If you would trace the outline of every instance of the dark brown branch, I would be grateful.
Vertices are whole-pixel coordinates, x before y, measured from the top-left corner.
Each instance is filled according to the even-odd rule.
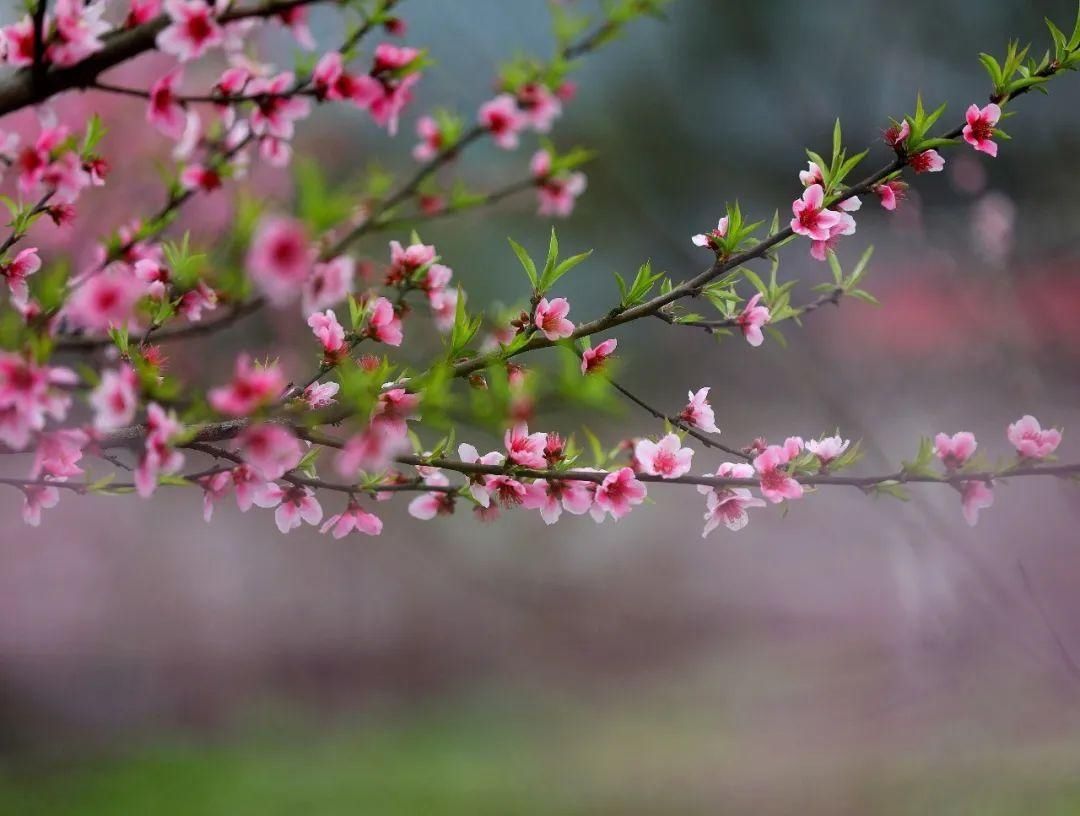
[[[675,416],[667,415],[652,406],[609,377],[605,377],[616,391],[657,419],[667,422],[683,431],[707,447],[717,449],[744,460],[749,460],[748,455],[742,451],[727,446],[717,441],[707,434],[691,426]]]
[[[739,325],[737,316],[712,320],[682,320],[672,315],[665,309],[660,309],[654,315],[670,325],[682,326],[702,329],[711,334],[716,333],[719,329],[733,328]],[[846,293],[843,288],[838,287],[795,309],[795,313],[784,319],[797,319],[827,305],[837,305]]]

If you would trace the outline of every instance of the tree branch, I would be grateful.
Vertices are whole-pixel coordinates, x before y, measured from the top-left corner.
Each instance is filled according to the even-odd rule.
[[[90,88],[100,74],[143,53],[155,49],[156,36],[169,25],[170,19],[164,14],[147,23],[127,30],[115,30],[106,36],[104,47],[75,65],[35,72],[33,67],[21,70],[0,83],[0,116],[37,104],[66,90]],[[222,24],[251,18],[272,17],[298,7],[328,0],[269,0],[257,6],[225,12],[217,18]],[[40,1],[37,10],[44,14],[45,0]]]

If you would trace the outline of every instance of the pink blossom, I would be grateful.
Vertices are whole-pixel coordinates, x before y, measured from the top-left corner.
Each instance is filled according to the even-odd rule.
[[[706,496],[706,511],[704,515],[705,526],[701,537],[706,537],[722,523],[730,530],[739,531],[748,524],[747,508],[766,506],[765,500],[754,497],[746,487],[711,487],[699,484],[698,491]],[[754,478],[755,470],[751,464],[724,462],[716,471],[716,477],[748,479]]]
[[[391,268],[388,276],[392,282],[397,279],[408,277],[421,268],[433,263],[436,257],[436,251],[434,245],[413,244],[405,248],[396,240],[389,243],[391,254]]]
[[[720,430],[715,424],[715,417],[713,409],[708,401],[709,387],[704,387],[695,392],[689,392],[689,402],[679,415],[679,419],[687,424],[709,433],[719,434]]]
[[[395,135],[400,114],[412,98],[412,89],[422,76],[419,72],[411,70],[422,54],[418,49],[383,43],[376,47],[372,76],[378,80],[377,94],[370,104],[369,111],[376,124],[386,127],[390,135]],[[400,75],[409,70],[405,76]]]
[[[981,109],[975,104],[970,105],[965,114],[966,122],[962,133],[964,140],[976,150],[993,157],[997,157],[998,147],[992,140],[994,133],[994,127],[998,122],[1001,115],[1001,108],[996,104],[990,103]]]
[[[312,330],[315,336],[321,343],[325,354],[329,357],[334,357],[346,350],[345,331],[339,322],[333,310],[328,309],[324,312],[317,312],[309,316],[307,323]]]
[[[538,215],[565,218],[572,214],[577,198],[583,194],[587,185],[587,178],[583,172],[573,172],[563,176],[553,176],[548,178],[537,187],[538,202]]]
[[[428,295],[429,299],[434,295],[446,289],[453,275],[452,269],[442,264],[436,263],[431,263],[426,270],[426,277],[421,281],[420,286]]]
[[[200,322],[204,311],[211,311],[217,308],[218,302],[217,292],[200,279],[195,287],[182,295],[178,308],[179,312],[191,322]]]
[[[736,322],[750,346],[758,347],[763,343],[764,338],[761,328],[771,321],[771,311],[766,307],[757,305],[763,295],[758,292],[749,300],[740,314],[736,317]]]
[[[878,196],[882,207],[886,210],[891,211],[895,210],[900,200],[904,197],[907,186],[904,182],[894,179],[878,185],[874,187],[874,191]]]
[[[791,229],[797,234],[803,235],[817,241],[824,241],[829,239],[832,229],[842,221],[840,213],[824,208],[824,191],[820,184],[815,183],[807,187],[800,199],[796,199],[792,206],[794,216],[791,222]]]
[[[183,168],[179,178],[181,187],[187,190],[200,190],[206,194],[222,188],[222,178],[220,173],[215,169],[196,163]]]
[[[279,306],[286,304],[300,294],[312,272],[313,253],[303,226],[300,222],[289,218],[271,216],[263,219],[256,230],[247,258],[247,267],[254,281],[273,304]]]
[[[177,473],[184,465],[184,455],[172,447],[172,441],[183,429],[174,412],[152,402],[148,406],[147,412],[145,448],[134,474],[134,483],[137,494],[143,498],[148,498],[156,488],[159,477],[163,474],[168,475]]]
[[[286,9],[278,13],[278,17],[284,25],[290,29],[298,45],[307,50],[314,50],[315,42],[308,24],[308,10],[306,6],[297,5]]]
[[[30,194],[42,181],[46,170],[52,160],[52,152],[60,146],[68,136],[68,128],[61,126],[47,126],[43,124],[41,132],[33,144],[27,144],[18,153],[15,164],[18,171],[18,190],[24,194]]]
[[[232,473],[226,470],[201,478],[198,482],[203,489],[203,517],[205,522],[209,523],[212,519],[216,502],[223,498],[233,486]]]
[[[47,477],[62,480],[80,475],[84,472],[77,466],[83,455],[83,450],[89,442],[89,435],[83,430],[76,428],[68,428],[43,433],[39,436],[30,475],[32,479]]]
[[[146,295],[155,300],[163,300],[168,292],[170,277],[168,268],[156,261],[145,258],[137,261],[133,266],[134,276],[146,285]]]
[[[856,211],[861,208],[861,200],[857,197],[852,197],[838,202],[835,210],[829,210],[839,216],[839,220],[829,229],[828,236],[825,240],[812,240],[811,256],[818,260],[823,262],[827,260],[827,252],[837,244],[840,237],[856,233],[856,223],[850,213]]]
[[[908,164],[916,174],[920,174],[928,172],[940,172],[944,168],[945,160],[936,150],[931,149],[908,156]]]
[[[301,396],[304,403],[313,410],[328,407],[336,402],[335,398],[340,388],[340,384],[333,382],[315,382],[306,387]]]
[[[330,101],[345,100],[350,101],[360,107],[366,107],[381,94],[381,87],[377,81],[369,76],[355,76],[344,69],[344,59],[339,52],[329,52],[320,59],[312,75],[312,79],[319,97]]]
[[[148,122],[171,139],[179,139],[184,133],[187,123],[186,111],[176,95],[176,86],[182,81],[182,69],[176,68],[160,78],[151,86],[150,95],[146,116]]]
[[[233,65],[223,71],[213,88],[215,92],[223,96],[238,96],[243,92],[247,84],[254,76],[253,71],[243,65]]]
[[[335,468],[343,478],[354,479],[359,471],[370,474],[381,472],[391,464],[395,458],[409,449],[407,430],[403,423],[377,420],[370,422],[367,428],[351,437],[342,448],[335,460]]]
[[[938,433],[935,438],[935,451],[937,456],[943,463],[948,470],[954,470],[960,468],[971,458],[977,447],[977,443],[973,434],[965,431],[956,433],[950,437],[944,433]]]
[[[584,173],[574,172],[552,173],[552,157],[548,150],[541,150],[535,153],[530,163],[530,170],[537,184],[539,206],[538,215],[564,217],[572,213],[576,199],[586,190],[587,179]]]
[[[160,12],[162,0],[130,0],[128,13],[125,19],[124,26],[127,28],[132,28],[144,24],[157,17]]]
[[[290,140],[294,132],[294,122],[307,116],[310,111],[310,103],[302,97],[291,95],[295,86],[295,78],[291,72],[283,72],[271,78],[256,77],[249,82],[249,94],[260,95],[250,119],[250,124],[253,133],[260,136],[267,136],[277,140]]]
[[[379,84],[377,89],[379,93],[370,103],[369,112],[373,120],[378,125],[386,128],[388,133],[392,136],[396,135],[400,114],[412,99],[412,89],[420,78],[420,73],[412,73],[399,80],[390,80],[383,78]]]
[[[526,487],[519,481],[508,475],[500,474],[490,476],[487,486],[492,502],[497,502],[505,507],[513,507],[522,503],[526,495]]]
[[[280,499],[280,503],[275,511],[275,521],[278,528],[283,534],[287,534],[290,530],[300,527],[303,521],[315,527],[322,521],[323,513],[321,506],[312,490],[308,487],[294,486],[284,488],[274,485],[271,489],[271,493],[276,493]]]
[[[248,354],[240,354],[236,360],[233,379],[228,385],[213,389],[209,392],[208,397],[211,406],[220,413],[232,416],[248,416],[280,395],[285,386],[285,379],[277,363],[262,366],[253,364]]]
[[[1014,446],[1021,457],[1029,459],[1044,459],[1054,453],[1061,441],[1062,436],[1060,430],[1053,428],[1043,430],[1037,419],[1030,415],[1026,415],[1008,426],[1007,437],[1010,443]]]
[[[229,472],[236,490],[236,497],[237,505],[241,512],[247,512],[253,506],[265,508],[271,508],[277,506],[279,499],[274,484],[266,479],[253,467],[247,464],[240,464]],[[256,436],[253,449],[257,452],[262,449],[263,443]],[[280,465],[274,464],[274,471]]]
[[[502,466],[505,460],[504,455],[496,451],[490,452],[481,457],[475,446],[463,442],[458,448],[458,454],[461,461],[467,464],[478,464],[490,466]],[[470,475],[468,490],[481,507],[488,507],[491,502],[491,492],[489,486],[493,476],[488,474]]]
[[[0,50],[4,55],[6,63],[14,67],[27,67],[33,64],[35,51],[35,40],[34,25],[30,15],[25,15],[22,19],[5,28],[0,30],[0,46],[5,46]]]
[[[603,368],[606,361],[614,352],[617,346],[617,339],[612,338],[603,341],[593,348],[585,349],[582,355],[581,370],[583,375],[590,374]]]
[[[551,480],[537,479],[528,485],[521,504],[526,508],[539,510],[544,521],[549,525],[554,524],[565,510],[575,515],[581,515],[589,511],[592,505],[594,489],[587,483],[575,480]]]
[[[417,161],[426,162],[435,158],[444,147],[444,137],[436,120],[430,116],[423,116],[417,121],[416,132],[421,141],[413,148],[412,155]]]
[[[353,258],[343,255],[326,262],[316,263],[312,273],[303,284],[301,305],[305,314],[324,309],[345,299],[352,289],[355,276],[355,262]]]
[[[518,145],[518,134],[526,125],[526,119],[521,115],[514,97],[508,94],[501,94],[481,106],[478,116],[479,123],[490,132],[497,146],[504,149],[515,149]]]
[[[978,520],[979,511],[993,506],[993,498],[992,485],[980,480],[962,482],[960,487],[962,498],[962,512],[965,520],[969,526],[975,526]]]
[[[454,502],[453,494],[445,491],[429,491],[418,496],[411,501],[408,506],[408,511],[411,516],[420,520],[430,520],[439,515],[453,514]],[[449,481],[445,475],[436,470],[432,470],[422,475],[424,484],[435,487],[448,487]]]
[[[562,105],[560,99],[543,84],[531,82],[521,86],[518,90],[516,96],[516,102],[520,116],[523,121],[523,126],[528,127],[539,133],[547,133],[551,130],[554,120],[562,114]]]
[[[41,260],[36,247],[31,247],[20,251],[12,261],[0,265],[0,273],[5,279],[11,294],[12,302],[17,305],[26,305],[29,300],[29,290],[27,282],[27,278],[38,271],[41,266]]]
[[[808,164],[808,170],[799,172],[799,179],[805,188],[816,184],[819,185],[824,183],[823,175],[819,166],[811,160]]]
[[[722,240],[726,237],[728,229],[729,221],[728,217],[724,216],[719,221],[715,230],[707,234],[699,234],[692,236],[692,242],[695,246],[702,247],[708,247],[715,251],[719,251],[722,247]]]
[[[894,124],[887,129],[883,134],[883,139],[887,145],[895,149],[902,148],[910,135],[910,123],[905,120],[899,124]]]
[[[28,485],[23,488],[24,502],[22,513],[22,517],[25,524],[34,527],[40,526],[43,509],[51,509],[59,503],[59,492],[56,487],[41,485]]]
[[[17,451],[27,447],[32,432],[42,430],[49,418],[60,421],[64,419],[72,399],[57,387],[74,385],[78,380],[74,372],[65,368],[39,366],[17,354],[0,351],[0,441]]]
[[[164,4],[165,10],[171,21],[170,25],[159,33],[156,40],[158,48],[164,52],[175,56],[182,61],[188,61],[200,58],[209,48],[223,44],[224,33],[214,16],[217,8],[201,0],[165,0]]]
[[[104,433],[132,424],[138,403],[138,384],[136,372],[130,365],[124,365],[119,368],[105,371],[98,386],[89,394],[89,404],[94,410],[93,426],[96,431]]]
[[[303,453],[300,442],[290,430],[283,426],[275,423],[259,423],[246,428],[237,436],[237,450],[256,475],[267,481],[272,481],[278,479],[297,466],[303,457]]]
[[[786,499],[800,499],[803,495],[803,488],[789,473],[786,467],[794,456],[793,446],[770,445],[752,461],[758,476],[761,490],[764,497],[772,503],[778,503]]]
[[[521,467],[541,469],[546,466],[546,459],[544,454],[547,441],[547,434],[541,432],[530,434],[526,423],[522,422],[515,425],[505,433],[504,442],[510,462]]]
[[[794,459],[804,450],[805,446],[803,439],[797,436],[793,436],[785,439],[783,447],[789,458]]]
[[[454,289],[447,289],[430,294],[429,301],[435,326],[438,331],[445,333],[450,331],[454,325],[459,293]]]
[[[41,185],[46,189],[51,188],[55,190],[53,198],[58,203],[70,204],[78,198],[82,190],[95,183],[95,179],[88,171],[80,156],[72,149],[60,155],[43,169],[40,178]]]
[[[145,285],[132,274],[120,268],[114,267],[91,277],[71,294],[64,313],[74,324],[91,331],[106,331],[112,328],[128,327],[135,319],[135,306],[146,292]]]
[[[821,468],[824,469],[847,450],[850,445],[850,440],[843,439],[839,436],[831,436],[816,440],[810,440],[806,442],[805,447],[818,458]]]
[[[395,347],[400,346],[403,339],[402,324],[396,313],[393,305],[386,297],[378,297],[374,303],[368,316],[367,335],[377,341]]]
[[[646,486],[636,479],[632,468],[626,467],[608,474],[596,489],[594,497],[594,518],[601,521],[605,512],[617,520],[629,513],[632,507],[641,504],[647,495]]]
[[[173,158],[179,161],[186,161],[190,159],[201,142],[203,133],[202,126],[202,119],[196,110],[192,108],[186,111],[184,128],[172,151]],[[231,160],[234,167],[241,168],[245,154],[239,154]],[[238,171],[237,176],[243,175]]]
[[[355,501],[350,501],[345,511],[330,517],[323,525],[320,532],[324,534],[331,531],[334,538],[341,539],[354,530],[363,534],[373,536],[378,535],[382,532],[383,522],[375,515],[362,509]]]
[[[47,50],[47,59],[57,66],[72,66],[84,60],[92,54],[102,49],[104,45],[101,37],[109,31],[110,25],[102,19],[106,4],[104,0],[84,4],[82,0],[57,0],[56,5],[54,37]]]
[[[555,341],[573,336],[575,327],[573,323],[566,318],[570,307],[566,298],[555,298],[549,302],[546,298],[542,298],[538,301],[533,318],[533,325],[550,341]]]
[[[373,73],[382,74],[401,71],[408,68],[420,58],[422,52],[416,48],[395,45],[391,43],[382,43],[376,47],[374,58]]]
[[[405,388],[393,388],[384,391],[380,394],[373,412],[373,418],[382,423],[392,423],[397,425],[404,431],[406,420],[414,419],[420,403],[420,395],[408,392]]]
[[[677,478],[689,472],[694,452],[691,448],[683,448],[678,434],[670,433],[657,442],[646,439],[639,440],[633,450],[641,472],[667,479]]]

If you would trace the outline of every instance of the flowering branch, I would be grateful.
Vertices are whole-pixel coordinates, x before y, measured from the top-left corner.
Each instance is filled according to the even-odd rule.
[[[679,413],[663,412],[609,377],[603,368],[616,351],[616,338],[593,339],[645,317],[721,335],[738,332],[754,347],[776,326],[849,298],[873,300],[861,287],[871,251],[846,273],[833,248],[853,231],[861,196],[873,194],[887,212],[903,201],[906,173],[937,172],[945,162],[939,151],[964,143],[989,156],[996,155],[1003,105],[1080,63],[1080,20],[1070,37],[1050,25],[1054,52],[1038,63],[1013,44],[1002,62],[983,56],[993,87],[989,105],[969,107],[963,125],[933,136],[942,108],[893,120],[885,135],[892,160],[856,184],[845,183],[869,151],[849,156],[837,122],[831,160],[811,151],[789,227],[748,223],[737,204],[693,244],[714,253],[711,266],[678,282],[644,263],[631,280],[616,276],[620,301],[590,321],[574,323],[569,300],[552,293],[590,253],[563,258],[554,230],[542,264],[511,242],[530,284],[526,307],[515,315],[478,313],[437,251],[414,233],[407,244],[390,241],[390,263],[382,270],[350,254],[362,237],[485,206],[532,188],[542,216],[567,217],[585,188],[585,149],[561,153],[546,135],[573,96],[573,61],[613,38],[633,18],[658,12],[664,0],[612,0],[598,23],[557,5],[554,11],[557,48],[548,62],[522,57],[502,67],[495,97],[481,104],[472,123],[441,109],[417,119],[416,169],[398,184],[374,173],[360,203],[302,168],[296,216],[263,212],[261,201],[241,208],[236,227],[213,255],[195,250],[190,239],[160,243],[157,238],[187,200],[244,173],[251,148],[272,167],[290,163],[294,130],[316,102],[350,102],[393,135],[429,62],[421,49],[382,43],[368,69],[353,73],[351,48],[377,24],[399,35],[405,25],[388,14],[394,0],[372,0],[362,25],[299,77],[241,60],[226,34],[240,12],[195,0],[168,0],[155,44],[184,63],[199,59],[208,48],[224,47],[235,59],[208,93],[181,93],[179,66],[143,90],[102,82],[94,72],[85,86],[147,101],[147,121],[176,142],[177,173],[162,211],[145,226],[120,232],[89,270],[58,286],[27,279],[42,265],[35,248],[7,257],[32,220],[45,213],[60,221],[85,187],[104,185],[103,163],[95,151],[103,129],[92,119],[82,141],[49,124],[19,164],[19,190],[43,196],[35,207],[15,206],[12,233],[0,250],[0,266],[20,321],[9,351],[0,352],[0,440],[8,453],[34,452],[30,475],[1,481],[24,491],[26,520],[36,524],[61,490],[98,493],[132,490],[146,499],[161,485],[198,485],[208,519],[216,501],[233,492],[239,508],[273,507],[280,530],[322,522],[321,492],[347,495],[347,508],[321,525],[324,532],[378,534],[383,523],[358,502],[411,491],[410,514],[427,520],[468,502],[484,520],[515,506],[537,509],[549,524],[565,512],[619,520],[645,499],[647,486],[664,482],[697,487],[706,497],[705,531],[745,526],[751,508],[801,499],[807,488],[841,486],[904,499],[907,484],[940,484],[957,489],[968,522],[993,502],[993,487],[1011,477],[1078,477],[1080,464],[1051,464],[1062,434],[1025,415],[1005,430],[1016,459],[994,465],[983,459],[967,431],[921,440],[916,457],[889,474],[850,474],[860,446],[838,435],[730,448],[721,442],[708,386],[693,391]],[[231,380],[203,391],[168,374],[158,343],[213,333],[260,309],[292,309],[297,302],[310,333],[311,374],[291,379],[281,363],[237,355]],[[617,393],[665,424],[662,436],[621,440],[611,451],[584,429],[592,462],[574,437],[531,431],[541,380],[518,360],[524,353],[557,347],[566,365],[541,379],[547,391],[604,407]],[[53,21],[44,10],[38,35],[50,64],[46,79],[92,60],[121,36],[101,29],[99,5],[58,0]],[[439,174],[473,144],[514,150],[529,133],[542,134],[525,178],[482,194],[438,189]],[[828,262],[833,277],[805,304],[790,303],[795,281],[779,279],[780,247],[807,237],[812,257]],[[443,348],[426,362],[408,369],[383,354],[401,346],[425,303]],[[135,452],[131,483],[76,481],[84,453],[121,465],[109,450]],[[481,454],[471,442],[457,443],[462,388],[468,387],[473,426],[503,430],[503,449]],[[245,8],[248,18],[280,17],[303,45],[308,39],[300,2]],[[80,375],[50,362],[54,353],[109,349]],[[691,474],[695,453],[685,439],[735,458],[702,475]],[[132,30],[159,24],[155,0],[141,0]],[[4,31],[7,41],[21,43],[33,30],[31,18]],[[86,399],[91,420],[66,424],[74,399]],[[184,475],[191,455],[214,457],[216,468]],[[715,318],[684,311],[690,300],[716,309]],[[435,426],[453,429],[439,440],[420,441]],[[770,274],[759,276],[749,264],[768,258]],[[220,300],[229,304],[219,317],[201,320]],[[414,201],[418,213],[403,217],[398,210]],[[330,466],[341,481],[320,476]]]
[[[39,60],[30,68],[0,82],[0,116],[40,103],[55,95],[71,89],[82,89],[92,86],[100,74],[143,53],[155,49],[158,36],[172,23],[170,16],[164,14],[130,28],[96,33],[92,40],[90,53],[72,63],[63,60],[43,71],[44,62]],[[228,11],[216,16],[217,23],[225,25],[255,18],[272,18],[324,0],[266,0],[256,6]],[[36,5],[31,31],[34,54],[44,54],[43,32],[47,3],[43,0]]]

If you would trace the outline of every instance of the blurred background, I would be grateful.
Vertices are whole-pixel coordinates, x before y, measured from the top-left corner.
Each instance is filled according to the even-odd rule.
[[[206,526],[194,491],[163,491],[152,501],[66,498],[36,531],[20,525],[16,492],[0,498],[0,812],[16,814],[317,814],[1080,813],[1080,493],[1066,482],[1021,478],[996,489],[996,504],[968,529],[951,490],[915,488],[909,503],[826,490],[780,512],[757,511],[745,531],[701,537],[702,498],[693,490],[654,488],[655,501],[618,525],[571,518],[548,530],[535,513],[517,512],[482,526],[467,513],[425,524],[408,518],[402,501],[380,506],[384,535],[335,541],[308,528],[279,536],[269,513],[241,514],[225,502]],[[920,435],[971,429],[992,459],[1009,453],[1004,427],[1026,412],[1067,430],[1060,457],[1080,458],[1080,315],[1077,78],[1069,75],[1016,102],[997,161],[962,148],[948,153],[946,172],[920,178],[894,215],[866,199],[856,235],[838,249],[848,267],[870,242],[877,248],[866,286],[883,305],[849,302],[784,327],[788,349],[770,338],[761,348],[643,321],[618,332],[622,382],[672,413],[687,390],[707,385],[727,444],[834,431],[865,440],[864,472],[884,472],[914,454]],[[922,92],[929,106],[948,101],[948,127],[988,91],[978,51],[1002,52],[1010,37],[1045,47],[1044,14],[1071,30],[1072,0],[755,3],[680,0],[665,22],[642,22],[582,66],[579,93],[556,126],[556,145],[596,147],[587,193],[559,235],[567,251],[597,250],[565,286],[578,318],[608,309],[617,295],[610,272],[631,273],[647,257],[680,280],[708,264],[689,236],[712,228],[729,200],[759,219],[787,213],[809,147],[825,153],[836,115],[852,148],[874,143],[867,169],[886,160],[879,132]],[[546,4],[539,0],[404,1],[409,43],[428,47],[434,60],[393,143],[359,114],[321,109],[301,130],[296,153],[317,157],[330,178],[349,178],[371,159],[404,173],[417,115],[439,104],[471,113],[490,94],[495,65],[521,51],[550,54]],[[509,234],[539,254],[549,229],[529,196],[423,229],[477,303],[520,301],[524,280],[504,239]],[[74,96],[58,107],[75,119],[88,108],[104,110],[113,127],[103,144],[127,201],[107,196],[49,250],[88,258],[90,238],[161,201],[155,167],[169,145],[144,127],[138,101]],[[216,340],[168,350],[175,372],[223,381],[238,347],[268,348],[307,331],[292,314],[254,317]],[[482,145],[457,170],[480,190],[520,176],[529,145],[511,156]],[[796,303],[830,275],[799,242],[785,250],[781,274],[803,280]],[[613,418],[587,420],[608,442],[660,429],[631,405]],[[186,224],[204,237],[233,211],[228,190],[193,208]],[[255,181],[276,207],[290,208],[290,174],[272,172]],[[540,406],[536,427],[571,432],[583,416]],[[337,42],[340,16],[321,9],[311,19],[320,45]],[[149,56],[113,74],[136,84],[161,67]],[[370,238],[360,251],[384,263],[389,235]],[[264,45],[288,63],[288,39],[271,33]],[[694,470],[711,470],[721,459],[700,450]],[[26,126],[28,112],[0,125]]]

